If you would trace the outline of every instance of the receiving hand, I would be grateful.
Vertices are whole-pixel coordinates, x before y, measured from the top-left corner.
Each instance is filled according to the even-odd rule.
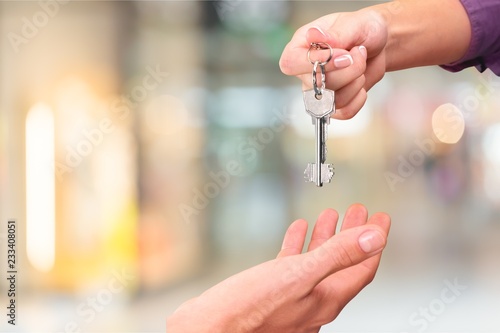
[[[323,325],[334,320],[346,304],[366,286],[375,276],[390,227],[390,217],[383,213],[378,213],[369,218],[366,208],[359,203],[348,208],[342,224],[341,232],[335,235],[338,213],[331,209],[325,210],[317,220],[307,252],[302,254],[308,223],[304,220],[298,220],[291,224],[286,233],[281,250],[277,258],[246,270],[223,281],[197,297],[183,304],[167,321],[167,333],[215,333],[219,332],[244,333],[317,333]]]

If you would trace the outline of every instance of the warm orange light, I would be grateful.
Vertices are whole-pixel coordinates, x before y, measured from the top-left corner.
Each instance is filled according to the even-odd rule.
[[[33,266],[41,271],[46,272],[52,269],[55,259],[55,175],[53,167],[54,161],[54,120],[52,111],[47,105],[39,103],[35,105],[30,109],[26,118],[26,227],[26,246],[28,259]]]
[[[432,116],[432,125],[433,131],[435,135],[441,142],[449,144],[454,144],[458,142],[463,135],[465,127],[464,117],[460,111],[455,105],[449,103],[445,103],[447,104],[440,105],[434,112]]]

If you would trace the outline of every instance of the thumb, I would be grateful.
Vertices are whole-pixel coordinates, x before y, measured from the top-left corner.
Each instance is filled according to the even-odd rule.
[[[313,26],[308,29],[306,33],[306,40],[308,44],[321,42],[330,44],[333,40],[329,34],[322,28],[318,26]]]
[[[309,258],[304,258],[303,265],[305,269],[313,267],[310,276],[313,280],[310,288],[314,288],[319,283],[327,277],[334,273],[346,268],[356,265],[382,251],[386,244],[387,236],[387,232],[378,225],[364,225],[343,231],[330,239],[317,249],[306,254]]]
[[[325,43],[329,45],[334,48],[346,49],[339,43],[339,39],[327,30],[323,28],[318,25],[316,25],[309,28],[306,32],[306,41],[309,46],[312,43]]]

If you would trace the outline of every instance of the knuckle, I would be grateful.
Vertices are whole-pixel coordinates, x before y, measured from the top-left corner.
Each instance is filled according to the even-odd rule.
[[[390,223],[391,218],[390,217],[387,213],[381,212],[376,212],[378,213],[373,214],[373,218],[382,220],[387,223]]]
[[[348,120],[353,118],[356,114],[356,112],[349,107],[347,106],[340,109],[338,109],[336,113],[335,118],[341,120]]]
[[[368,90],[372,88],[375,84],[381,80],[382,80],[385,75],[385,68],[381,68],[380,66],[371,66],[369,69],[370,73],[367,80],[365,84],[365,89]]]
[[[359,109],[361,109],[364,105],[366,103],[367,97],[367,92],[364,88],[362,89],[361,89],[360,93],[361,97],[360,98],[360,102]]]
[[[358,93],[358,96],[354,97],[356,98],[348,104],[336,110],[335,118],[337,119],[344,120],[348,120],[353,118],[360,110],[365,103],[367,98],[367,95],[365,89],[361,89]]]
[[[316,288],[311,296],[313,296],[312,301],[316,306],[313,308],[317,309],[314,318],[314,324],[320,327],[336,319],[336,318],[341,311],[342,307],[336,300],[332,300],[331,294],[325,290],[321,290],[317,291],[318,288]]]
[[[364,74],[366,69],[366,61],[362,60],[363,61],[357,61],[353,63],[355,73],[359,75],[360,76]]]
[[[368,273],[364,282],[364,284],[365,286],[369,284],[374,280],[376,273],[376,271],[374,270],[369,273]]]
[[[359,84],[361,88],[365,86],[366,82],[366,77],[363,73],[363,75],[361,75],[358,79],[360,83]]]
[[[379,67],[377,67],[376,70],[376,74],[377,82],[378,82],[383,79],[383,76],[384,78],[386,71],[385,73],[385,68]]]
[[[302,268],[295,260],[291,260],[292,257],[288,257],[284,258],[289,260],[281,260],[280,267],[276,270],[282,272],[281,277],[281,281],[286,289],[295,289],[299,288],[304,285],[305,280],[307,280],[307,276]]]
[[[284,54],[283,54],[279,61],[279,67],[283,74],[288,75],[292,75],[292,66],[290,58],[289,58]]]

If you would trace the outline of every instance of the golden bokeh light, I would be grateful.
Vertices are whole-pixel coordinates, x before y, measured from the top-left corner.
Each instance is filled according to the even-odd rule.
[[[448,144],[454,144],[458,142],[463,135],[465,127],[464,117],[458,108],[454,105],[450,103],[446,103],[439,106],[434,112],[432,116],[432,125],[433,131],[436,137],[442,142]]]

